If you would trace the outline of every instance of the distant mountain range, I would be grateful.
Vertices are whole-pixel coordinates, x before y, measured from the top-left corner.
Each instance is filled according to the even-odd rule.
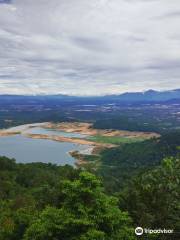
[[[180,99],[180,89],[174,89],[176,90],[164,91],[160,91],[150,90],[143,92],[130,92],[124,93],[119,95],[109,96],[108,97],[115,99],[119,100],[117,101],[130,102],[155,102],[167,101],[171,100]]]
[[[147,102],[158,102],[175,101],[176,103],[176,100],[180,101],[180,89],[176,89],[174,90],[164,91],[160,91],[150,90],[143,92],[129,92],[118,95],[95,96],[91,97],[83,96],[85,97],[79,96],[71,96],[59,94],[55,95],[36,95],[32,96],[18,95],[0,95],[0,102],[3,101],[10,103],[10,102],[23,101],[23,100],[39,102],[40,101],[52,101],[64,102],[83,101],[86,103],[91,102],[95,103],[97,101],[98,103],[107,102],[120,102],[124,103]]]

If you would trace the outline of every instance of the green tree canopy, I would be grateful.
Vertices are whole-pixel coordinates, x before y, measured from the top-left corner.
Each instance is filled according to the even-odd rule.
[[[106,196],[103,192],[100,181],[93,175],[86,172],[81,172],[78,179],[73,181],[65,181],[62,190],[64,196],[64,200],[61,208],[50,207],[46,207],[35,221],[30,225],[25,234],[24,240],[52,240],[56,239],[61,240],[102,240],[134,240],[134,230],[130,227],[131,221],[127,214],[127,213],[120,211],[117,205],[117,198]]]
[[[180,159],[174,158],[167,158],[162,161],[162,165],[154,169],[139,175],[134,180],[125,190],[120,196],[120,208],[125,210],[129,212],[137,226],[140,226],[153,229],[162,228],[173,229],[178,232],[180,228],[180,218],[179,220],[180,212],[180,186],[179,188],[180,180]],[[166,239],[163,235],[163,240]],[[178,238],[170,238],[173,239],[180,239]],[[161,239],[159,235],[158,240]]]

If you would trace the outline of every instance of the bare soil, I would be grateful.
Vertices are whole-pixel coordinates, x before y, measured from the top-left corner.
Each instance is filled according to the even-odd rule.
[[[148,139],[154,137],[159,137],[159,134],[151,132],[136,132],[120,130],[107,130],[95,129],[93,128],[91,123],[75,122],[70,123],[64,122],[62,123],[48,123],[44,126],[47,128],[55,129],[71,133],[79,133],[92,136],[98,135],[105,136],[114,137],[112,136],[121,137],[138,137]]]

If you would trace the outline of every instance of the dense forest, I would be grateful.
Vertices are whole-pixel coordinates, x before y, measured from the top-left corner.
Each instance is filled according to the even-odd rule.
[[[179,152],[180,140],[179,133],[173,133],[162,136],[160,139],[155,139],[144,142],[127,144],[120,147],[104,151],[101,156],[102,166],[98,169],[94,170],[90,169],[91,173],[86,170],[78,169],[68,166],[58,166],[50,164],[37,163],[25,164],[18,164],[13,160],[0,156],[0,239],[5,240],[52,240],[56,239],[71,240],[133,240],[137,239],[134,233],[134,229],[138,226],[146,227],[151,229],[162,228],[173,229],[175,233],[171,235],[148,235],[144,234],[140,239],[170,240],[179,240],[177,233],[180,228],[180,222],[179,218],[180,212],[180,190],[179,186],[180,178],[180,163]]]
[[[5,240],[18,240],[22,239],[27,240],[52,240],[56,239],[71,240],[101,240],[124,239],[131,240],[135,239],[134,234],[132,221],[126,212],[121,211],[118,207],[118,199],[105,194],[100,181],[93,175],[87,172],[74,169],[70,166],[58,167],[54,165],[38,163],[30,164],[16,164],[14,161],[1,156],[0,161],[1,168],[0,173],[0,239]]]
[[[162,236],[162,239],[179,239],[180,219],[179,220],[180,212],[180,190],[179,186],[180,180],[180,158],[165,158],[159,166],[150,170],[140,174],[133,179],[130,183],[119,195],[119,204],[120,208],[127,211],[133,219],[137,226],[151,226],[152,229],[164,228],[169,229],[174,229],[174,232],[177,232],[177,236],[175,233],[173,236]],[[161,239],[160,235],[158,239]]]
[[[111,129],[124,130],[133,131],[150,132],[165,133],[171,125],[167,124],[165,121],[163,122],[157,120],[146,117],[147,118],[143,117],[140,118],[136,116],[137,117],[132,118],[132,116],[127,116],[123,115],[125,116],[116,116],[113,118],[103,119],[99,119],[94,122],[93,127],[97,129]]]
[[[139,173],[160,165],[163,158],[170,157],[174,157],[178,155],[180,151],[179,147],[180,145],[180,132],[178,131],[176,132],[166,133],[160,137],[140,142],[131,143],[127,144],[122,144],[118,147],[105,150],[101,152],[100,156],[96,157],[88,157],[87,160],[93,165],[98,163],[98,167],[95,173],[102,177],[104,181],[105,186],[108,192],[112,193],[116,192],[127,184],[131,179],[133,177]]]

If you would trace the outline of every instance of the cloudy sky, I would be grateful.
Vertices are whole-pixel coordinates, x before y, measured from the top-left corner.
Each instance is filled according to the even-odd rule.
[[[162,90],[180,88],[180,0],[174,0],[0,0],[0,93],[19,94],[53,94],[58,93],[78,95],[99,95],[125,92],[130,91],[143,91],[149,89]]]

